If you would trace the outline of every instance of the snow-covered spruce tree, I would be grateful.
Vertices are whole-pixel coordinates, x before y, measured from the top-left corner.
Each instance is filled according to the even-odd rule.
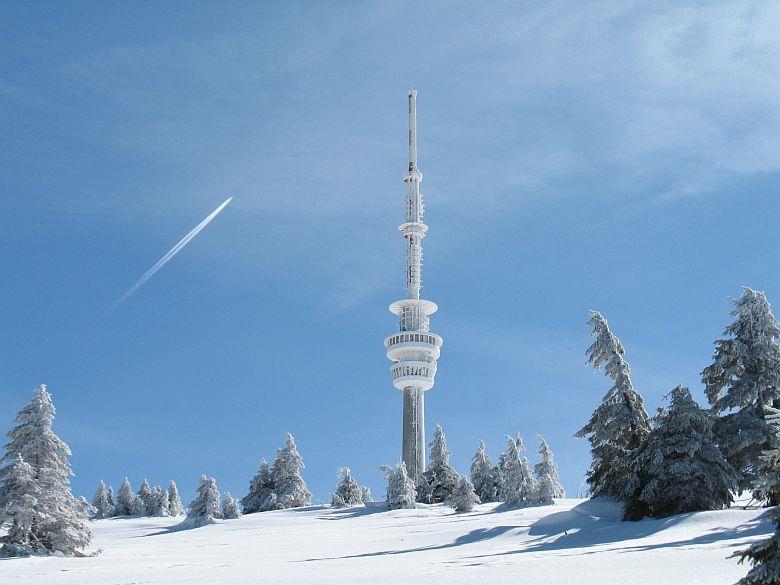
[[[380,469],[385,473],[387,481],[387,500],[389,510],[414,507],[417,495],[414,482],[409,477],[404,462],[399,462],[394,469],[388,466],[381,466]]]
[[[249,492],[241,501],[242,507],[245,514],[253,513],[266,510],[265,504],[269,497],[273,492],[273,482],[269,465],[265,459],[262,459],[258,471],[252,479],[250,483]]]
[[[237,519],[241,517],[241,513],[238,501],[233,498],[227,490],[223,495],[222,502],[222,515],[224,519]]]
[[[360,506],[364,504],[362,491],[360,486],[351,474],[349,467],[342,467],[340,470],[340,479],[336,490],[333,495],[331,505],[334,507],[347,507]]]
[[[114,515],[114,507],[111,503],[109,497],[109,493],[103,480],[100,480],[92,501],[92,503],[96,511],[95,517],[100,518],[107,518]]]
[[[93,505],[83,495],[78,498],[79,507],[81,511],[82,515],[89,519],[95,516],[97,511]]]
[[[433,487],[429,482],[427,476],[424,474],[419,474],[415,483],[416,501],[420,503],[430,504],[434,503],[433,496]]]
[[[533,480],[527,459],[520,456],[523,441],[507,436],[507,448],[501,458],[501,479],[500,494],[501,500],[509,506],[516,506],[525,505],[533,502],[534,492]]]
[[[740,476],[739,490],[749,489],[769,470],[764,467],[763,452],[769,450],[780,450],[780,442],[776,439],[778,430],[777,419],[780,394],[780,351],[777,340],[780,330],[764,293],[745,287],[740,300],[734,300],[735,308],[730,315],[736,319],[724,329],[724,338],[716,340],[713,363],[703,370],[702,379],[712,411],[719,417],[715,425],[715,432],[721,452]],[[780,503],[780,493],[764,494],[772,505]]]
[[[431,490],[430,503],[438,503],[448,501],[458,485],[459,475],[449,463],[451,454],[447,447],[445,435],[441,426],[436,424],[433,438],[430,444],[430,458],[427,470],[423,475]]]
[[[141,498],[134,494],[131,504],[131,510],[130,515],[138,517],[147,515],[146,508]]]
[[[223,515],[219,492],[214,478],[201,475],[197,497],[190,503],[188,512],[183,524],[189,527],[196,527],[214,523],[214,519],[221,519]]]
[[[654,420],[654,427],[650,435],[638,452],[634,465],[641,490],[638,496],[648,514],[658,518],[692,511],[721,509],[730,505],[732,501],[731,490],[736,489],[737,481],[736,474],[718,449],[712,429],[712,418],[709,412],[701,409],[692,398],[687,387],[678,386],[669,393],[669,408],[660,409]],[[629,505],[628,510],[637,508]]]
[[[0,463],[8,463],[0,471],[0,486],[5,484],[19,456],[32,468],[40,490],[35,506],[41,521],[34,523],[32,530],[40,552],[60,552],[66,555],[81,555],[91,540],[91,534],[86,525],[87,518],[79,501],[73,495],[70,488],[70,478],[73,474],[67,459],[71,452],[68,446],[51,429],[56,411],[44,384],[36,389],[33,400],[17,414],[14,426],[8,434],[9,442]],[[0,507],[4,508],[8,498],[13,497],[9,490],[4,489]]]
[[[638,484],[636,477],[632,470],[632,463],[636,452],[650,432],[650,422],[641,396],[635,389],[630,377],[630,368],[623,358],[624,349],[618,338],[610,331],[606,319],[596,311],[591,311],[592,316],[588,323],[596,339],[586,352],[588,364],[597,369],[604,368],[605,373],[612,381],[612,385],[586,425],[576,433],[575,437],[587,437],[591,445],[592,462],[586,478],[591,496],[610,496],[623,503],[634,497]]]
[[[565,497],[565,491],[561,485],[557,467],[554,460],[553,453],[546,441],[540,434],[537,437],[540,443],[539,454],[540,460],[534,467],[534,472],[536,480],[536,501],[541,504],[552,504],[554,498],[561,498]]]
[[[175,480],[170,480],[167,493],[168,501],[168,509],[170,516],[177,516],[184,515],[185,511],[181,502],[180,496]]]
[[[116,497],[115,510],[115,514],[118,516],[128,516],[134,514],[135,504],[137,497],[132,490],[132,487],[127,477],[125,477],[122,482]]]
[[[479,446],[475,454],[472,459],[470,471],[471,481],[475,491],[480,501],[484,503],[495,501],[497,497],[496,488],[496,478],[492,463],[485,449],[484,441],[480,440]]]
[[[368,503],[373,501],[371,490],[368,485],[364,485],[360,487],[361,491],[361,498],[364,504]]]
[[[112,509],[114,514],[115,514],[115,499],[114,490],[113,486],[108,486],[107,490],[107,494],[108,502]]]
[[[144,511],[142,515],[152,515],[151,511],[155,504],[155,500],[153,492],[151,489],[147,479],[145,479],[141,485],[137,494],[138,497],[143,504],[143,509]]]
[[[302,459],[297,450],[293,436],[288,432],[285,439],[286,446],[278,450],[272,471],[273,492],[276,496],[276,503],[284,509],[311,505],[311,495],[299,471],[305,467]]]
[[[457,486],[450,500],[450,505],[454,508],[456,512],[468,512],[472,510],[477,500],[477,495],[475,491],[474,486],[470,480],[465,476],[460,476]]]
[[[739,556],[741,564],[747,559],[752,566],[747,575],[739,581],[737,585],[780,585],[780,512],[776,509],[771,512],[771,518],[775,525],[775,532],[769,537],[752,545],[748,548],[736,552],[731,556]]]
[[[151,491],[151,495],[149,499],[149,503],[145,506],[147,516],[164,517],[171,516],[169,506],[168,494],[162,487],[158,485]]]
[[[5,498],[5,508],[0,518],[10,522],[6,535],[0,539],[0,556],[8,557],[17,556],[24,556],[47,551],[38,540],[36,533],[36,527],[46,522],[47,518],[39,508],[38,503],[40,496],[40,487],[35,475],[35,471],[19,454],[11,465],[6,474],[2,488]]]

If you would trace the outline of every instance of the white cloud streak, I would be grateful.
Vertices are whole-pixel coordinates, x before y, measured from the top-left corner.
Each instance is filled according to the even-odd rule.
[[[109,313],[114,310],[140,289],[147,281],[176,255],[216,217],[232,200],[232,195],[221,204],[176,244],[125,292],[108,311]]]

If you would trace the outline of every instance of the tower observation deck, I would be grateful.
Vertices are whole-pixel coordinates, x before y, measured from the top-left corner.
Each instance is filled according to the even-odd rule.
[[[403,179],[406,184],[405,221],[398,227],[406,242],[406,297],[391,304],[389,310],[399,317],[399,332],[384,339],[388,359],[392,360],[391,371],[394,387],[403,392],[403,436],[402,459],[412,480],[416,482],[418,477],[425,469],[424,393],[433,387],[443,339],[429,330],[429,317],[439,309],[434,302],[420,298],[422,283],[422,241],[429,227],[423,222],[424,207],[420,187],[422,175],[417,166],[416,121],[416,90],[408,93],[409,147],[408,167]]]

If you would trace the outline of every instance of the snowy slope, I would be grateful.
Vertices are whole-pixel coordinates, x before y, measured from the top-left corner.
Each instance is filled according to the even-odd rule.
[[[727,557],[736,548],[772,532],[762,510],[732,510],[686,514],[662,520],[620,523],[618,511],[613,503],[567,499],[550,506],[504,511],[492,504],[478,506],[472,513],[455,514],[447,506],[425,506],[411,510],[387,511],[381,503],[345,511],[319,507],[263,513],[192,530],[172,530],[179,521],[168,518],[108,519],[92,523],[96,543],[104,552],[95,558],[36,558],[0,560],[0,583],[34,585],[270,583],[304,584],[355,583],[504,583],[586,585],[617,583],[678,585],[735,583],[748,570]]]

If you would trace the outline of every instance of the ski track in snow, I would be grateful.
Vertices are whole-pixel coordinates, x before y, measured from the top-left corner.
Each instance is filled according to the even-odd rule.
[[[384,504],[371,504],[365,508],[337,509],[314,507],[254,514],[197,529],[175,530],[181,518],[119,518],[92,522],[95,547],[104,551],[95,558],[37,558],[0,560],[0,584],[51,585],[163,584],[172,585],[285,583],[290,584],[403,583],[448,584],[601,585],[615,583],[679,585],[705,585],[734,584],[749,568],[728,557],[736,550],[771,534],[774,529],[761,510],[735,509],[685,514],[665,519],[621,523],[617,506],[611,502],[565,499],[553,505],[504,511],[496,504],[478,505],[471,513],[457,514],[444,505],[423,506],[409,510],[387,511]]]

